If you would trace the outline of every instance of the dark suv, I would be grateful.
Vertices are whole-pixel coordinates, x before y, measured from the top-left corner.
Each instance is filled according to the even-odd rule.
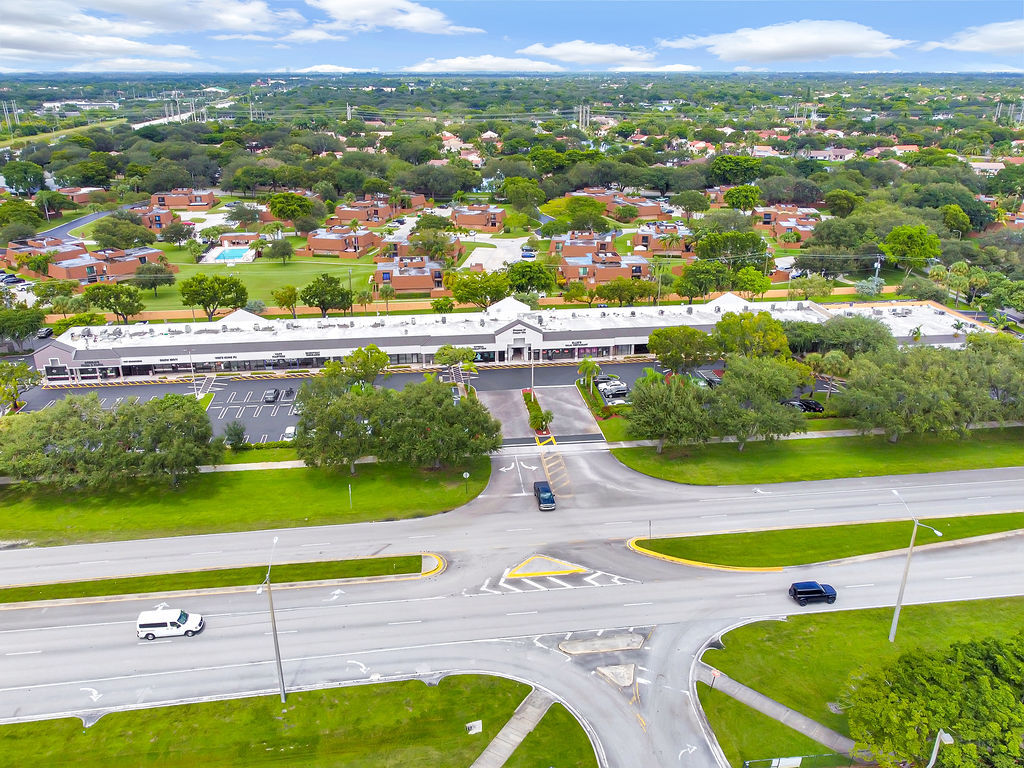
[[[796,601],[799,605],[804,606],[811,602],[825,602],[832,605],[836,600],[837,592],[831,585],[821,584],[811,581],[806,582],[797,582],[792,584],[789,589],[789,596]]]
[[[548,481],[537,481],[533,483],[534,493],[537,500],[539,510],[544,511],[554,510],[556,507],[555,498]]]

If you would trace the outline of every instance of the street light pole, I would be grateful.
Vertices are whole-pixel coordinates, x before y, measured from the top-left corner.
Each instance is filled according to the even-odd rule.
[[[936,761],[940,745],[940,744],[951,745],[954,741],[953,737],[941,729],[938,732],[929,762],[925,768],[933,768]]]
[[[920,522],[916,517],[912,517],[914,523],[903,574],[898,594],[889,636],[889,642],[894,642],[903,601],[905,589],[907,583],[913,551],[915,544],[917,528],[921,526],[931,529],[939,538],[943,535],[941,531]],[[909,515],[910,513],[909,507],[897,490],[892,489],[892,493],[900,500]]]
[[[264,581],[257,590],[257,594],[261,593],[265,587],[267,592],[274,646],[281,701],[282,703],[286,703],[286,693],[283,670],[276,619],[272,597],[271,583],[270,579],[274,550],[278,541],[278,536],[273,537],[273,543],[266,576]]]

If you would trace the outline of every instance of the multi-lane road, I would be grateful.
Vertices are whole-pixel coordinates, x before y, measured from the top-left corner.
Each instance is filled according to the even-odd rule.
[[[1024,474],[1014,469],[772,485],[764,487],[691,487],[662,482],[633,473],[595,445],[555,446],[566,475],[557,512],[537,512],[529,486],[542,475],[541,448],[507,448],[493,460],[492,480],[482,496],[447,514],[416,520],[15,550],[0,553],[0,585],[259,563],[268,553],[276,534],[278,562],[425,551],[439,552],[449,564],[444,572],[423,579],[274,590],[286,682],[290,690],[414,677],[429,680],[451,672],[488,672],[516,677],[547,688],[582,720],[605,766],[714,766],[721,757],[707,740],[692,699],[691,665],[707,640],[736,623],[800,611],[785,595],[789,582],[807,577],[830,582],[839,589],[839,602],[820,611],[892,605],[903,566],[901,556],[765,573],[732,573],[683,567],[635,554],[624,545],[632,536],[721,531],[907,517],[892,489],[897,487],[914,515],[929,516],[1018,509],[1024,485]],[[134,637],[137,612],[165,601],[163,596],[0,610],[0,723],[72,714],[91,720],[113,709],[276,691],[277,684],[265,597],[251,589],[173,599],[180,606],[208,616],[208,629],[198,637],[145,642]],[[917,552],[906,598],[911,603],[1024,594],[1018,538]],[[644,636],[643,648],[573,656],[558,649],[562,641],[624,635]],[[508,572],[535,554],[585,567],[582,573],[515,578]],[[594,672],[596,666],[635,663],[636,680],[621,690]]]

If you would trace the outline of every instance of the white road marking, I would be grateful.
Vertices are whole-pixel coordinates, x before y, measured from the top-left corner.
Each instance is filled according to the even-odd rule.
[[[874,586],[873,582],[872,583],[864,584],[847,585],[845,588],[851,589],[856,588],[861,588]]]
[[[702,519],[723,518],[728,516],[725,514],[715,514],[713,515],[702,515],[701,518]]]
[[[530,528],[516,528],[514,529],[506,529],[506,532],[524,532],[531,531],[534,529]]]
[[[411,540],[414,539],[419,539],[432,538],[437,536],[433,534],[428,534],[426,535],[421,535],[411,536],[407,537]]]
[[[796,508],[789,510],[791,514],[792,513],[805,512],[815,511],[815,508]]]
[[[110,563],[110,560],[97,560],[95,561],[83,561],[78,564],[82,565],[103,564]]]
[[[637,602],[631,603],[623,604],[623,607],[631,607],[638,606],[653,605],[653,602]]]
[[[636,681],[638,684],[649,685],[652,683],[648,680],[643,678],[638,677],[637,676]]]
[[[163,639],[165,640],[145,641],[137,643],[137,645],[146,646],[160,644],[170,643],[172,641],[169,639]]]
[[[298,630],[279,630],[277,634],[291,634],[298,633]],[[272,634],[271,632],[264,632],[263,635],[268,636]]]
[[[563,588],[572,588],[572,586],[554,577],[548,577],[549,581],[553,582],[557,584]]]
[[[39,654],[43,652],[40,650],[32,650],[34,651],[13,652],[5,653],[4,656],[13,656],[30,655]]]
[[[945,577],[944,576],[944,580],[960,580],[971,579],[974,577],[970,575],[965,575],[967,576]]]
[[[196,552],[190,554],[194,556],[209,555],[216,554],[220,554],[223,552],[219,550],[217,551],[210,551]]]
[[[603,525],[630,525],[634,523],[631,521],[615,521],[603,523]]]
[[[506,616],[530,615],[539,613],[536,611],[523,611],[521,612],[515,612],[507,613]]]
[[[765,596],[768,594],[766,593],[747,593],[743,594],[737,594],[736,597],[748,597],[761,596]]]
[[[967,497],[968,500],[979,500],[988,499],[992,497],[990,496],[973,496],[971,497]]]
[[[326,546],[330,546],[331,542],[325,542],[323,543],[317,543],[303,544],[299,547],[309,547]]]
[[[412,620],[408,621],[390,622],[389,621],[388,625],[393,626],[401,625],[414,624],[422,623],[422,620]]]
[[[529,585],[539,591],[544,591],[546,588],[528,578],[524,578],[520,581]]]

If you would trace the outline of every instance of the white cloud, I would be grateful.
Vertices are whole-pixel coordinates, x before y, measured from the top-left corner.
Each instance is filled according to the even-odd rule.
[[[702,70],[700,66],[684,64],[664,64],[666,65],[634,66],[620,66],[612,68],[612,71],[621,72],[648,72],[652,73],[659,72],[693,72]]]
[[[417,64],[405,67],[403,71],[428,73],[433,72],[555,72],[564,71],[564,68],[556,64],[524,58],[501,57],[487,54],[476,56],[461,56],[443,59],[429,58]]]
[[[734,66],[733,71],[736,72],[764,72],[768,69],[764,67],[757,67],[757,68],[745,65]]]
[[[928,51],[938,48],[945,48],[950,50],[985,53],[1004,54],[1010,53],[1017,54],[1024,54],[1024,19],[992,23],[985,25],[966,28],[945,41],[929,42],[922,45],[920,49]]]
[[[759,62],[806,60],[820,60],[838,56],[849,56],[861,58],[892,57],[894,50],[909,45],[912,41],[894,38],[880,31],[858,23],[846,21],[802,20],[776,24],[758,28],[742,28],[729,33],[685,37],[674,40],[659,40],[661,47],[684,49],[706,48],[723,61],[745,60]]]
[[[194,31],[223,30],[246,32],[275,30],[286,24],[302,23],[304,19],[299,13],[290,9],[279,11],[272,9],[265,0],[178,0],[172,9],[165,3],[144,3],[137,0],[81,0],[75,5],[108,15],[113,14],[124,18],[123,24],[136,25],[136,34],[140,34],[137,28],[142,23],[148,30],[147,34],[170,30],[190,30]]]
[[[328,14],[335,21],[327,26],[340,30],[355,31],[370,31],[382,28],[391,28],[426,34],[440,34],[444,35],[485,32],[481,29],[456,25],[442,12],[409,0],[306,0],[307,4]]]
[[[229,34],[223,34],[213,35],[212,39],[224,41],[225,40],[240,40],[271,42],[276,39],[266,35],[254,34],[231,33]]]
[[[535,43],[517,50],[516,53],[528,55],[540,56],[583,66],[602,69],[626,66],[636,66],[648,63],[654,59],[654,54],[641,48],[636,48],[610,43],[596,43],[579,40],[550,44]]]
[[[362,72],[370,72],[377,71],[376,68],[356,68],[331,64],[319,64],[304,68],[291,70],[294,73],[303,73],[340,74]]]
[[[87,61],[68,67],[65,71],[74,72],[93,72],[97,71],[112,72],[176,72],[197,71],[208,72],[217,69],[206,63],[194,62],[171,61],[159,59],[119,57],[91,61]]]
[[[55,27],[45,30],[19,26],[12,28],[0,24],[0,36],[3,40],[3,46],[0,50],[0,59],[35,61],[42,59],[67,59],[78,58],[91,60],[105,57],[128,58],[139,56],[151,59],[161,58],[176,59],[197,57],[196,52],[188,46],[172,44],[152,44],[122,37],[81,34],[71,29]]]
[[[347,40],[346,36],[337,34],[321,27],[311,27],[293,31],[281,38],[281,42],[306,43],[314,43],[329,40],[340,41]]]

